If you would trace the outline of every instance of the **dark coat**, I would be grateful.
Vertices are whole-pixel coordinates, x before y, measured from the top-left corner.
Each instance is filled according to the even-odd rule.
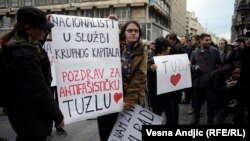
[[[45,136],[50,135],[52,130],[53,120],[58,124],[63,121],[63,116],[57,104],[53,97],[53,94],[50,88],[51,80],[52,80],[50,67],[50,63],[48,59],[47,53],[40,47],[32,44],[24,40],[19,41],[15,41],[4,48],[4,49],[8,55],[8,57],[5,67],[4,65],[5,85],[4,83],[5,88],[4,91],[7,95],[7,110],[9,119],[12,126],[16,133],[20,135],[27,136]]]
[[[219,67],[217,66],[222,64],[222,59],[221,61],[219,50],[214,47],[210,46],[208,50],[206,52],[202,53],[200,48],[197,49],[192,52],[190,60],[191,64],[191,68],[193,72],[192,75],[193,83],[193,87],[202,88],[206,88],[211,87],[211,79],[216,72],[218,68]],[[199,66],[200,68],[199,70],[195,70],[195,66]]]
[[[237,60],[241,62],[243,64],[242,75],[243,80],[245,84],[247,84],[248,87],[250,87],[250,72],[249,74],[250,70],[250,47],[247,47],[247,46],[239,52],[239,55]]]
[[[131,66],[132,70],[129,76],[123,76],[123,87],[125,96],[124,98],[124,102],[134,104],[144,105],[145,88],[147,71],[147,59],[145,50],[142,43],[140,42],[139,42],[134,45],[132,50],[131,53],[132,53],[131,60]],[[126,49],[125,45],[126,46],[124,41],[121,41],[120,44],[121,51],[125,50]]]
[[[215,103],[214,103],[217,108],[218,109],[227,108],[230,103],[230,100],[236,100],[240,107],[241,106],[245,106],[247,102],[247,88],[245,84],[240,80],[238,80],[236,85],[233,87],[228,89],[227,87],[226,89],[226,83],[230,76],[232,79],[232,76],[226,71],[218,71],[213,78],[214,83],[213,84],[215,91],[216,94]]]

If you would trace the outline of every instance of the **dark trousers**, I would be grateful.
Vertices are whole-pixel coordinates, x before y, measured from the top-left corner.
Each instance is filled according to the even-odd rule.
[[[184,102],[188,103],[187,104],[191,102],[192,100],[192,88],[193,87],[184,89],[185,95]]]
[[[58,105],[58,99],[57,86],[53,86],[52,88],[51,86],[51,90],[54,95],[55,99]]]
[[[118,113],[113,113],[111,114],[106,115],[102,116],[101,116],[97,118],[99,131],[100,140],[103,141],[107,141],[109,137],[118,116]]]
[[[39,137],[35,136],[31,136],[17,135],[16,140],[17,141],[52,141],[53,140],[52,136],[48,136],[50,135],[46,136]]]
[[[169,125],[174,125],[178,124],[178,119],[179,111],[178,102],[177,104],[178,99],[177,96],[173,93],[169,93],[158,95],[156,95],[156,92],[153,92],[149,90],[149,94],[150,102],[152,106],[153,112],[154,113],[160,116],[162,112],[165,112],[166,120],[166,124]]]
[[[173,94],[175,98],[174,107],[175,119],[175,123],[173,124],[177,125],[179,122],[178,123],[179,119],[179,105],[181,102],[182,94],[182,90],[177,90],[179,91],[175,91],[171,93]]]
[[[245,106],[241,105],[237,107],[235,112],[234,113],[234,117],[233,121],[234,119],[234,124],[239,125],[245,125],[247,124],[248,126],[249,122],[249,108],[248,108]]]
[[[213,90],[214,89],[208,88],[194,88],[194,118],[195,118],[199,119],[200,117],[200,112],[203,105],[206,100],[207,104],[207,120],[208,124],[212,124],[213,122],[214,117],[215,113],[215,94]]]

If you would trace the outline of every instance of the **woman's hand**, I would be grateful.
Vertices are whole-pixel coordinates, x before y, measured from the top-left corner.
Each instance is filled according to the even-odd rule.
[[[124,102],[123,112],[126,108],[132,107],[130,106],[134,105],[132,103],[128,103]]]
[[[226,86],[228,89],[233,87],[237,84],[237,80],[227,80],[226,82]]]
[[[155,64],[153,64],[149,67],[151,67],[152,72],[155,72],[157,68],[157,65]]]
[[[230,102],[228,106],[231,108],[235,108],[233,107],[237,106],[237,101],[235,99],[231,99],[233,100],[230,100]]]
[[[63,119],[60,124],[56,125],[57,128],[64,128],[65,125],[64,120],[65,119]]]
[[[118,17],[114,14],[110,14],[108,17],[108,19],[110,19],[118,21]]]
[[[50,14],[46,15],[46,17],[47,21],[52,22],[50,20],[52,15]]]

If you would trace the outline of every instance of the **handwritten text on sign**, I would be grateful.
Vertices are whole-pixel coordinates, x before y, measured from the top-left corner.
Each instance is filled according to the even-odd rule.
[[[118,33],[118,23],[119,22],[107,19],[99,19],[59,15],[53,15],[51,21],[55,26],[52,30],[52,39],[55,49],[55,61],[58,89],[59,105],[65,117],[65,122],[69,123],[90,118],[94,118],[98,116],[121,111],[123,106],[123,100],[122,81],[120,55]]]
[[[109,137],[108,141],[125,141],[129,140],[140,141],[142,136],[141,135],[142,129],[142,125],[158,125],[162,124],[162,117],[159,116],[142,107],[138,105],[135,105],[131,107],[120,113],[112,131]]]
[[[46,52],[47,52],[51,67],[52,80],[51,85],[51,86],[55,86],[57,85],[56,82],[55,66],[55,60],[54,51],[52,47],[52,45],[50,41],[48,41],[44,43],[43,48]]]
[[[189,61],[187,54],[180,54],[178,55],[174,55],[158,56],[154,57],[155,64],[158,66],[157,71],[157,94],[161,94],[178,90],[185,88],[191,87],[192,83],[191,82],[191,77]]]

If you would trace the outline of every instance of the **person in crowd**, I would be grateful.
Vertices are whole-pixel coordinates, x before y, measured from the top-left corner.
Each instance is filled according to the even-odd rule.
[[[147,70],[148,86],[150,102],[151,103],[153,112],[158,115],[161,116],[162,112],[165,112],[166,122],[167,126],[168,124],[172,124],[172,125],[177,123],[174,110],[175,106],[175,98],[174,94],[168,93],[157,95],[157,78],[156,74],[157,66],[154,62],[153,56],[160,56],[169,55],[171,48],[170,43],[163,37],[158,37],[155,41],[155,49],[149,57],[148,62],[148,72]]]
[[[214,42],[211,37],[210,35],[208,42],[210,46],[212,46],[216,48],[218,48],[218,45],[214,43]]]
[[[197,49],[198,49],[198,48],[200,45],[200,36],[198,35],[193,35],[191,38],[190,46],[188,46],[187,50],[186,48],[187,55],[188,53],[189,60],[190,60],[192,52]],[[189,111],[188,110],[188,114],[193,114],[194,112],[194,103],[193,88],[188,88],[185,92],[185,101],[186,103],[190,103],[191,101],[191,107]],[[191,70],[192,81],[195,77],[194,75],[193,77],[193,71]]]
[[[226,116],[230,113],[234,113],[233,123],[236,124],[243,124],[245,120],[245,112],[244,108],[246,105],[247,93],[247,88],[246,86],[240,78],[241,76],[242,64],[238,61],[234,61],[229,67],[228,69],[221,70],[217,72],[214,78],[214,84],[213,84],[216,91],[216,95],[215,102],[217,109],[216,124],[224,124]]]
[[[232,61],[230,57],[231,57],[231,48],[230,48],[228,43],[226,39],[223,38],[219,40],[219,44],[218,48],[220,53],[221,59],[224,64],[228,64],[233,63],[230,61]]]
[[[186,51],[190,60],[191,57],[191,53],[192,55],[193,50],[198,49],[198,48],[200,44],[200,36],[198,35],[194,35],[191,37],[190,46],[189,45],[187,49],[186,50]]]
[[[124,108],[128,108],[134,104],[144,105],[145,86],[146,82],[147,68],[147,57],[146,52],[141,41],[142,31],[138,22],[134,21],[127,21],[122,27],[119,34],[120,40],[121,61],[121,65],[123,84],[124,104]],[[110,134],[117,118],[118,113],[111,114],[98,117],[98,123],[99,133],[101,141],[107,141]]]
[[[242,71],[242,75],[241,73],[242,77],[241,78],[243,79],[243,83],[246,84],[247,88],[248,88],[247,91],[249,91],[250,85],[250,72],[249,74],[250,70],[250,62],[249,64],[250,60],[250,32],[247,32],[245,38],[245,44],[243,48],[244,49],[241,49],[238,55],[237,60],[241,62],[243,66]],[[250,118],[249,114],[250,112],[249,108],[249,104],[246,106],[247,110],[247,124],[249,124],[250,119],[248,118]]]
[[[149,46],[149,48],[147,52],[147,55],[150,56],[150,55],[155,49],[155,43],[153,42],[151,42]]]
[[[245,45],[244,46],[245,39],[241,37],[239,38],[232,44],[231,45],[231,52],[228,58],[229,58],[229,62],[233,62],[238,60],[239,56],[239,53],[244,49]]]
[[[56,127],[56,123],[55,126],[57,135],[65,137],[68,135],[67,131],[63,130],[65,129],[57,126]],[[51,90],[54,95],[52,96],[55,97],[56,102],[58,105],[59,107],[58,95],[57,90],[57,86],[53,86],[52,88],[51,86]]]
[[[185,51],[187,54],[188,52],[186,51],[189,51],[191,49],[190,42],[187,36],[181,36],[180,39],[180,44]],[[190,102],[191,88],[187,88],[183,90],[184,97],[181,101],[181,104],[189,104]],[[190,59],[189,53],[188,56]]]
[[[5,100],[4,95],[2,92],[0,95],[0,116],[6,116],[7,113],[6,108]],[[0,65],[2,65],[3,60],[2,56],[3,58],[2,52],[2,48],[4,44],[4,42],[2,38],[0,38]],[[0,75],[0,91],[2,86],[1,85],[3,83],[5,82],[1,82],[4,80],[2,80],[2,76]],[[0,69],[0,74],[2,73]]]
[[[181,36],[180,39],[180,47],[181,45],[183,49],[184,47],[185,51],[187,49],[189,45],[188,42],[188,38],[185,36]]]
[[[175,33],[171,33],[166,35],[166,39],[169,41],[171,48],[170,53],[168,53],[172,55],[175,54],[181,54],[186,53],[184,48],[180,45],[180,42],[176,34]],[[175,117],[176,118],[175,121],[176,123],[174,124],[178,124],[179,120],[179,103],[181,102],[182,98],[182,90],[177,90],[179,91],[170,92],[172,93],[169,93],[174,95],[174,103],[175,107],[174,105]]]
[[[185,53],[185,49],[180,45],[180,41],[175,33],[171,33],[166,35],[166,39],[170,42],[171,48],[171,54],[174,54]]]
[[[192,52],[190,61],[191,63],[191,68],[193,72],[193,75],[195,75],[195,78],[193,78],[194,98],[194,113],[193,118],[191,124],[197,124],[199,123],[200,113],[201,108],[204,102],[207,101],[207,117],[208,115],[207,122],[209,124],[213,124],[214,114],[213,99],[214,101],[214,92],[212,88],[212,81],[211,83],[214,74],[217,70],[218,65],[221,65],[222,63],[220,56],[219,50],[216,48],[212,46],[210,46],[209,42],[211,38],[209,34],[204,33],[200,35],[200,47]]]
[[[46,34],[54,25],[47,20],[46,13],[39,9],[29,6],[20,8],[17,12],[17,22],[13,30],[8,33],[4,36],[2,38],[5,44],[3,44],[4,63],[1,67],[3,70],[4,88],[3,92],[7,94],[7,109],[8,117],[13,129],[17,134],[16,141],[48,141],[52,140],[51,131],[52,133],[53,120],[58,128],[64,128],[64,117],[54,99],[50,86],[52,78],[51,76],[50,63],[46,52],[42,49],[41,40],[44,40]]]

